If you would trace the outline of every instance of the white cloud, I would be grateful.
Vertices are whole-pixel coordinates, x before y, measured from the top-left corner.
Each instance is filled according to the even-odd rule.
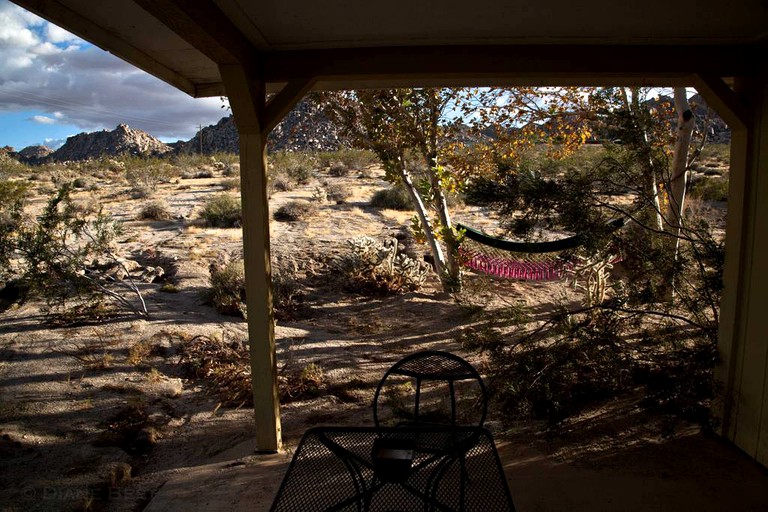
[[[79,43],[83,41],[78,37],[55,25],[50,23],[46,23],[46,38],[52,43],[75,42]]]
[[[194,99],[117,58],[5,0],[0,1],[0,111],[18,111],[33,110],[47,114],[31,118],[38,123],[72,124],[85,131],[114,128],[121,122],[167,140],[186,139],[193,136],[199,124],[213,124],[225,114],[218,98]]]
[[[42,124],[52,124],[56,123],[56,119],[49,117],[40,115],[36,115],[31,117],[31,120],[37,123]]]
[[[66,141],[68,139],[64,138],[47,138],[45,139],[44,140],[44,145],[52,149],[57,149],[63,145]]]

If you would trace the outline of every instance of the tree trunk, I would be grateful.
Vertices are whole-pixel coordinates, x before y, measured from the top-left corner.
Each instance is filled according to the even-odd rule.
[[[456,292],[461,289],[461,268],[458,262],[457,254],[458,252],[458,244],[452,226],[452,222],[447,203],[446,195],[438,174],[437,161],[437,157],[436,152],[428,156],[428,160],[430,167],[430,179],[433,196],[434,207],[437,212],[440,224],[442,238],[445,243],[447,251],[446,258],[446,270],[447,274],[443,280],[445,291]]]
[[[678,238],[682,224],[686,190],[687,163],[690,143],[695,124],[695,120],[687,99],[685,87],[675,87],[674,92],[675,109],[678,117],[676,137],[668,187],[669,202],[666,220],[672,233]],[[676,249],[678,244],[676,241]]]
[[[450,282],[447,278],[446,263],[442,249],[436,238],[431,225],[429,217],[429,213],[408,171],[405,166],[405,161],[402,154],[396,163],[396,167],[400,175],[401,180],[411,200],[421,224],[434,261],[435,270],[439,277],[445,291],[450,292],[452,287]]]

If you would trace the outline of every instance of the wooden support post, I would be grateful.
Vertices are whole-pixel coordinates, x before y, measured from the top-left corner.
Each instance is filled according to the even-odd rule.
[[[314,82],[314,78],[302,78],[288,83],[269,104],[265,104],[265,85],[257,73],[240,64],[219,66],[239,134],[241,173],[241,190],[243,221],[243,239],[251,371],[256,427],[256,449],[260,452],[275,452],[281,447],[281,431],[275,343],[274,320],[272,302],[269,213],[267,193],[267,176],[266,145],[268,133],[301,98]]]
[[[239,133],[241,172],[241,187],[247,311],[252,384],[256,427],[256,449],[260,452],[277,451],[281,445],[281,430],[272,302],[269,221],[267,194],[266,136],[260,122],[265,106],[265,94],[264,85],[254,73],[249,73],[242,65],[221,65],[220,70]]]
[[[749,78],[737,80],[735,92],[742,104],[749,108],[749,115],[737,116],[745,124],[732,127],[731,159],[724,281],[720,328],[720,349],[722,360],[718,373],[726,391],[725,404],[722,413],[722,433],[747,453],[763,464],[768,466],[768,315],[764,314],[768,306],[768,186],[768,66],[763,65],[759,72]]]

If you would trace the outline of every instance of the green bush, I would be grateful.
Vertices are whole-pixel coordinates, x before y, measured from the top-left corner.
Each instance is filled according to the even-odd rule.
[[[20,181],[8,181],[0,179],[0,209],[6,208],[13,204],[26,202],[26,200],[29,194],[29,186],[27,183]]]
[[[18,257],[15,273],[32,287],[30,292],[42,296],[47,302],[46,312],[52,319],[65,322],[83,321],[83,315],[88,315],[90,320],[99,320],[112,312],[108,306],[110,302],[139,316],[147,316],[147,311],[142,296],[122,261],[114,252],[113,242],[122,232],[122,226],[108,215],[76,204],[70,197],[70,185],[65,185],[49,201],[36,221],[32,221],[23,213],[23,204],[17,202],[14,207],[4,212],[7,221],[0,225],[0,271],[8,274],[7,255],[15,253]]]
[[[141,198],[148,197],[154,193],[158,185],[162,183],[167,183],[177,176],[176,170],[167,163],[155,159],[147,160],[135,157],[126,164],[126,171],[125,176],[131,188],[131,196],[136,199]]]
[[[729,183],[727,174],[723,177],[708,177],[698,179],[691,184],[690,196],[706,201],[720,201],[724,202],[728,200]]]
[[[279,152],[269,156],[270,175],[276,176],[281,175],[286,175],[299,184],[308,184],[312,177],[313,171],[317,164],[311,153],[301,152]]]
[[[336,152],[336,158],[345,166],[350,169],[361,170],[378,162],[378,158],[374,152],[367,150],[343,149]]]
[[[205,225],[209,227],[228,228],[238,227],[242,225],[242,211],[240,199],[238,196],[223,193],[214,196],[207,200],[199,216],[203,219]]]
[[[305,220],[316,214],[317,208],[314,204],[307,201],[299,200],[289,202],[277,209],[274,215],[275,220],[291,222]]]
[[[402,187],[391,187],[391,188],[379,190],[373,196],[371,200],[371,206],[384,209],[390,209],[404,211],[412,210],[412,205],[409,196]]]
[[[4,153],[0,153],[0,178],[15,175],[29,171],[29,167],[12,158]]]

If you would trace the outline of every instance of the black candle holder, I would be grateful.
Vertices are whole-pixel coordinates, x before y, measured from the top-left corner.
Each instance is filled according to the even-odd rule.
[[[390,482],[403,482],[408,479],[411,469],[411,465],[414,457],[415,443],[414,439],[384,438],[379,438],[374,441],[372,452],[372,457],[375,475],[383,481]]]

